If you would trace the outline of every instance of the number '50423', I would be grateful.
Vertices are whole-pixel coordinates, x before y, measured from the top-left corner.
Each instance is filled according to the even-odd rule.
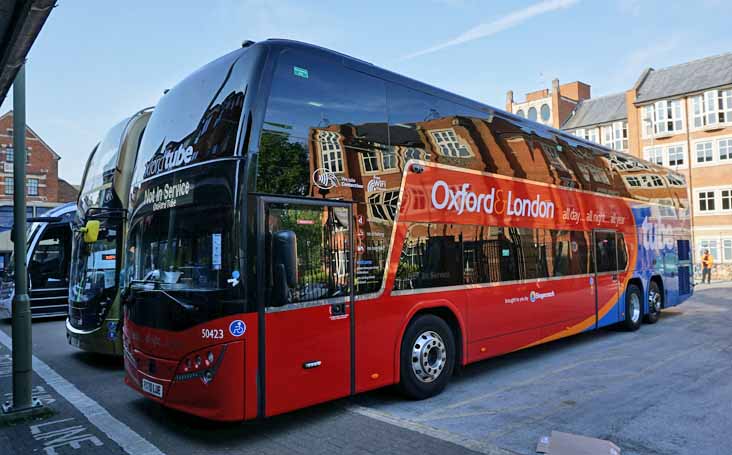
[[[224,337],[224,333],[223,329],[207,329],[203,328],[205,329],[201,329],[202,338],[207,339],[223,339]]]

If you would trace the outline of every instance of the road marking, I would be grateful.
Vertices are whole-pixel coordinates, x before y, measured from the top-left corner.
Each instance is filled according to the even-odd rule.
[[[350,405],[345,408],[351,412],[368,417],[396,426],[467,448],[467,449],[487,455],[517,455],[517,452],[507,450],[486,442],[479,441],[461,436],[450,432],[412,421],[387,413],[359,405]]]
[[[32,359],[34,371],[52,388],[85,416],[89,421],[126,452],[132,455],[164,455],[164,453],[125,424],[112,416],[106,409],[82,392],[45,363],[34,355]],[[12,351],[12,339],[0,329],[0,343]]]

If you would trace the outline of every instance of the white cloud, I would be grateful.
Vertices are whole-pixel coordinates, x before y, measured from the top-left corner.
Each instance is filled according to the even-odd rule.
[[[534,17],[550,12],[561,9],[565,9],[577,4],[580,0],[545,0],[527,7],[513,11],[506,15],[488,23],[480,24],[443,43],[409,54],[404,56],[403,59],[410,59],[420,56],[438,51],[449,47],[483,38],[488,37],[521,24]]]

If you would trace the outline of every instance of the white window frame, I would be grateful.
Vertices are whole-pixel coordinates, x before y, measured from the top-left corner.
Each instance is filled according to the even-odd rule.
[[[648,147],[644,148],[644,159],[655,164],[662,166],[666,165],[666,161],[664,157],[664,148],[661,146],[656,146],[654,147]]]
[[[701,215],[706,215],[715,213],[718,211],[716,202],[717,196],[717,191],[713,189],[702,189],[695,192],[696,205],[698,213]],[[706,203],[706,208],[702,208],[702,200]],[[713,207],[709,209],[710,201]],[[704,196],[702,199],[702,194]]]
[[[715,263],[718,263],[720,258],[719,254],[720,238],[699,238],[697,241],[697,251],[698,257],[701,261],[701,258],[705,249],[709,250],[713,258]],[[715,244],[712,247],[712,241]]]
[[[706,140],[704,141],[699,141],[694,143],[694,163],[697,167],[714,164],[715,160],[714,145],[714,140]],[[700,161],[700,152],[704,153],[703,154],[703,161]]]
[[[666,166],[674,169],[687,167],[685,144],[671,144],[667,146],[664,154],[666,162]],[[681,164],[677,158],[672,165],[671,152],[672,149],[676,150],[677,148],[680,152],[680,156]]]
[[[322,168],[337,174],[342,174],[344,169],[343,158],[343,151],[340,140],[340,134],[332,131],[319,130],[318,133],[318,141],[320,149],[321,166]]]
[[[718,161],[722,162],[727,161],[732,163],[732,138],[722,138],[716,141]],[[724,144],[725,155],[723,158],[723,145]]]
[[[693,140],[691,144],[692,150],[692,167],[703,167],[732,164],[732,134],[725,134],[727,135],[711,136],[700,139]],[[712,152],[712,157],[711,161],[697,162],[697,148],[702,144],[711,144]],[[722,147],[726,150],[727,158],[722,158]]]
[[[685,107],[681,98],[670,99],[657,101],[655,103],[643,106],[641,112],[641,124],[642,137],[646,138],[675,135],[685,131]]]
[[[718,191],[719,206],[718,210],[723,213],[732,212],[732,188],[723,188]],[[725,198],[728,202],[726,209],[724,206]]]
[[[37,196],[39,195],[39,191],[40,183],[39,179],[33,178],[29,178],[26,182],[26,188],[27,188],[26,192],[28,196]],[[31,190],[33,187],[34,191],[32,193]],[[33,182],[33,185],[31,185],[31,182]]]
[[[695,188],[693,194],[693,201],[695,209],[695,216],[724,215],[729,215],[732,211],[732,185],[727,185],[725,186],[719,186]],[[701,210],[701,194],[704,192],[705,196],[705,200],[709,201],[709,199],[706,195],[708,193],[713,193],[714,210]],[[730,203],[728,209],[723,209],[723,204],[724,200],[723,196],[723,192],[729,192],[728,198]]]
[[[732,87],[710,90],[704,92],[690,97],[690,101],[692,106],[692,120],[693,130],[714,129],[732,125]]]
[[[14,177],[6,176],[4,179],[4,194],[7,195],[13,195],[14,193]]]
[[[721,250],[722,262],[728,263],[732,262],[732,238],[722,238],[721,245]],[[728,247],[725,245],[729,245],[729,250],[730,254],[728,256],[727,251]]]
[[[447,128],[445,129],[433,130],[429,131],[432,138],[437,147],[436,148],[437,153],[446,157],[457,158],[469,158],[474,156],[474,154],[468,145],[462,142],[453,128]]]

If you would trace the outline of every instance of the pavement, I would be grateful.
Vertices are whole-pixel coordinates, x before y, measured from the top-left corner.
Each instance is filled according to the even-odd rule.
[[[628,333],[609,329],[585,334],[467,366],[441,395],[425,401],[406,401],[391,387],[261,421],[230,424],[210,422],[162,408],[124,386],[121,360],[81,352],[66,344],[63,320],[35,321],[33,328],[35,393],[55,414],[49,418],[0,428],[0,454],[132,453],[150,455],[187,453],[264,454],[398,453],[445,454],[478,453],[500,455],[533,453],[539,437],[558,430],[611,440],[621,447],[623,455],[658,454],[727,454],[732,446],[732,380],[732,283],[715,283],[697,286],[694,297],[680,306],[665,310],[656,325],[643,325],[638,332]],[[0,322],[0,394],[10,393],[9,324]]]

